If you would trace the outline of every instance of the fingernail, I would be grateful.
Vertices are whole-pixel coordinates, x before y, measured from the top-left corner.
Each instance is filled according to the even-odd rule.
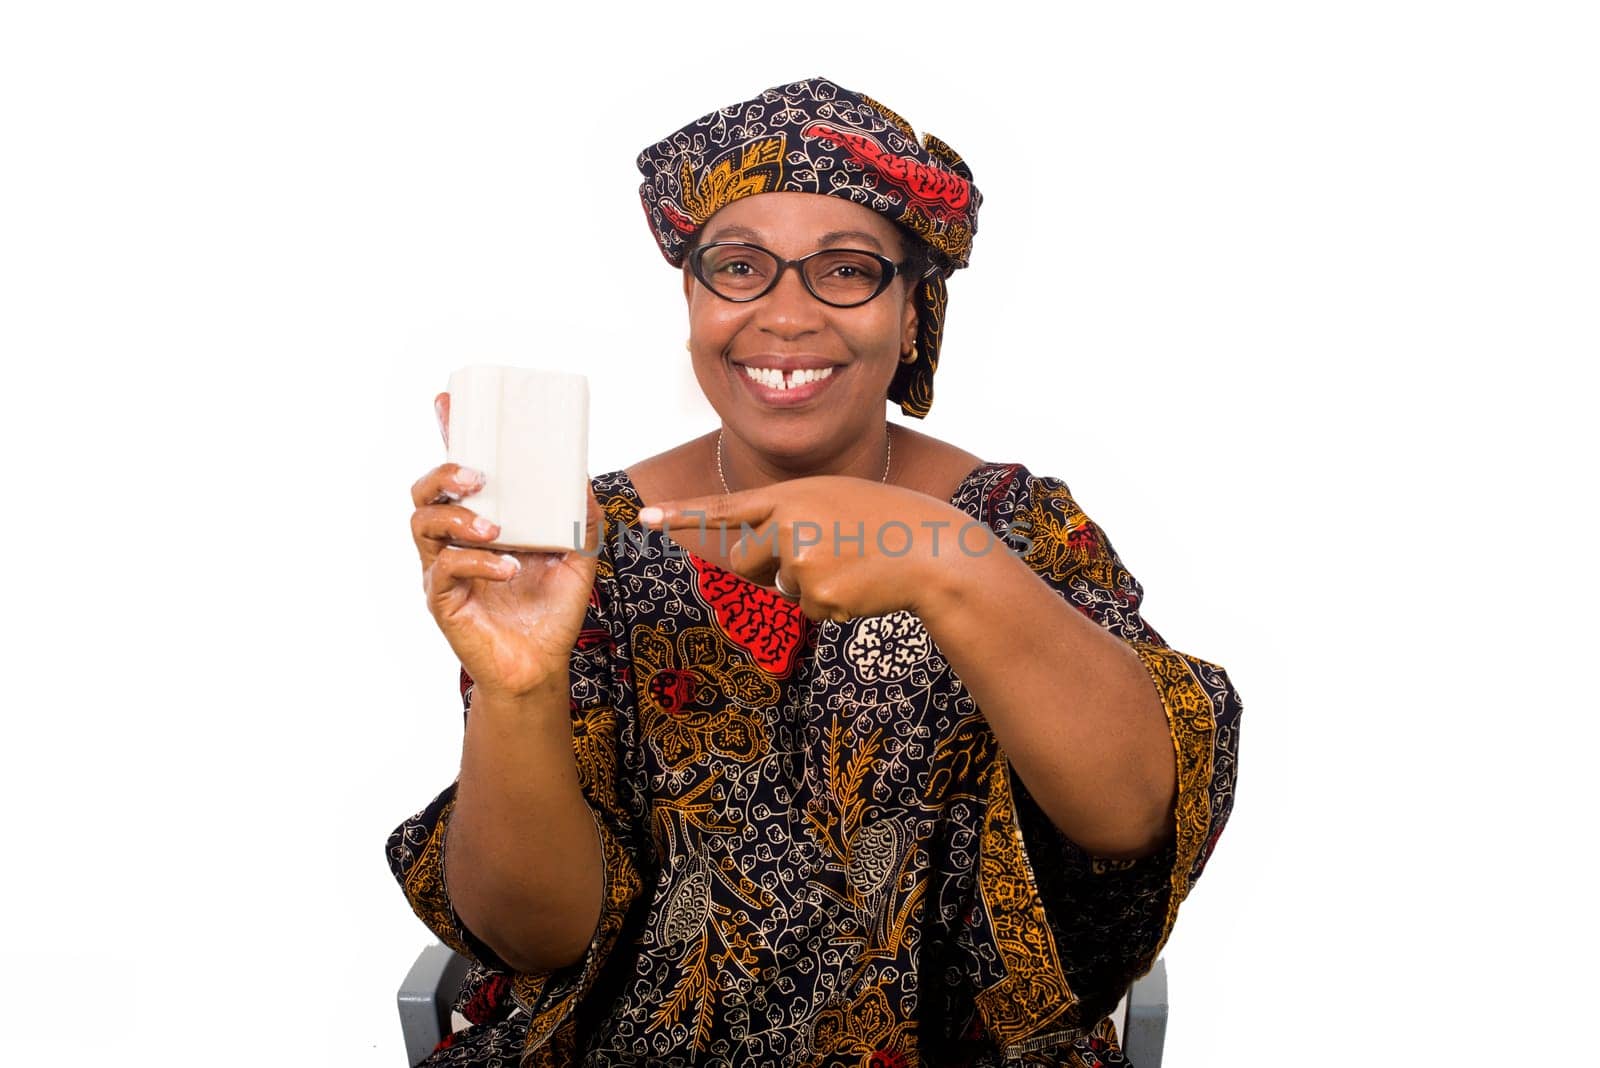
[[[653,525],[659,523],[663,517],[663,513],[662,509],[656,506],[648,506],[641,509],[638,515],[640,522],[647,525]]]
[[[495,525],[492,521],[485,517],[481,516],[476,516],[471,524],[471,530],[475,533],[485,536],[489,535],[493,529]]]
[[[482,483],[484,478],[483,473],[474,469],[463,466],[459,467],[454,477],[456,482],[464,488],[476,487]]]
[[[503,554],[499,557],[503,562],[509,565],[513,574],[521,572],[521,561],[513,555],[507,554]]]

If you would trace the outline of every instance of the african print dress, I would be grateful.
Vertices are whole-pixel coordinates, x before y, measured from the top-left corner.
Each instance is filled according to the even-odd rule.
[[[459,921],[442,880],[442,848],[454,798],[453,785],[390,836],[387,858],[413,909],[438,938],[475,962],[456,1009],[472,1023],[433,1054],[428,1065],[852,1065],[1125,1065],[1108,1015],[1132,980],[1150,968],[1220,834],[1232,803],[1240,703],[1222,668],[1171,650],[1138,613],[1143,591],[1058,479],[1036,477],[1019,465],[984,464],[964,478],[951,502],[1010,541],[1031,569],[1069,602],[1133,646],[1150,673],[1168,713],[1178,764],[1175,838],[1156,856],[1122,862],[1093,858],[1056,830],[1009,767],[979,710],[917,617],[907,612],[815,625],[792,603],[680,548],[636,522],[641,499],[622,471],[593,480],[608,525],[589,611],[570,664],[574,746],[582,787],[596,815],[608,873],[602,919],[584,960],[555,974],[514,974]]]

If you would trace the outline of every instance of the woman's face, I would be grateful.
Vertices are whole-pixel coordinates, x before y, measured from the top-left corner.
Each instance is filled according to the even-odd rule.
[[[917,334],[912,282],[898,275],[885,291],[865,304],[849,308],[830,307],[810,294],[796,270],[785,270],[776,287],[755,301],[731,302],[709,291],[686,268],[684,275],[694,369],[700,386],[730,432],[759,452],[787,465],[827,461],[870,440],[874,449],[882,438],[887,390],[902,354],[908,353]],[[791,261],[823,248],[865,248],[900,263],[907,252],[895,227],[876,212],[837,197],[789,192],[748,196],[718,211],[702,231],[698,242],[737,241],[759,245]],[[784,372],[786,390],[770,386],[773,368]],[[793,372],[800,368],[812,381],[796,385]],[[769,369],[754,377],[746,368]]]

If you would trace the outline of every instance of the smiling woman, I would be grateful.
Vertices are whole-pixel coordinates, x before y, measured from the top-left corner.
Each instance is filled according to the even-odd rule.
[[[462,663],[467,720],[460,778],[390,837],[389,862],[421,920],[475,965],[458,1006],[470,1022],[428,1064],[837,1064],[1125,1064],[1108,1014],[1132,979],[1150,969],[1231,810],[1240,702],[1222,668],[1171,649],[1139,613],[1143,591],[1062,482],[887,422],[885,399],[918,419],[930,410],[950,274],[968,261],[981,198],[959,155],[872,100],[814,78],[711,113],[642,152],[643,200],[661,251],[682,273],[694,372],[720,423],[711,432],[592,482],[588,552],[502,556],[483,550],[497,532],[469,509],[482,477],[448,464],[416,483],[413,525],[433,615]],[[608,524],[636,535],[607,541]]]
[[[731,485],[752,486],[806,474],[849,474],[877,478],[883,470],[887,429],[883,403],[901,360],[910,361],[916,338],[915,280],[895,276],[895,266],[905,255],[893,226],[876,213],[845,200],[794,191],[742,199],[720,210],[708,228],[708,242],[690,255],[683,280],[690,321],[690,348],[699,385],[721,420],[724,473]],[[843,257],[878,268],[879,276],[866,283]],[[790,271],[780,261],[790,258],[807,264]],[[851,306],[836,306],[835,294],[849,299]]]

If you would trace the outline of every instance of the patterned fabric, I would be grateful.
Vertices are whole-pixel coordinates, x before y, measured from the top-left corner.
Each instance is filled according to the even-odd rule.
[[[911,124],[883,105],[820,77],[766,90],[754,99],[714,111],[641,152],[637,163],[646,180],[640,187],[641,200],[661,250],[671,265],[681,267],[692,238],[719,209],[744,197],[770,192],[791,191],[843,197],[882,214],[914,235],[932,252],[936,270],[918,286],[918,359],[899,368],[887,395],[907,414],[921,419],[930,409],[947,303],[946,277],[968,263],[982,198],[964,161],[947,145],[929,133],[919,143]]]
[[[414,910],[440,938],[476,962],[459,1002],[472,1024],[427,1064],[684,1065],[1108,1065],[1126,1064],[1107,1016],[1132,980],[1150,969],[1232,808],[1240,702],[1222,668],[1172,650],[1138,613],[1143,591],[1061,482],[1013,465],[983,464],[963,479],[951,502],[1012,541],[1042,582],[1136,650],[1166,706],[1179,768],[1175,838],[1155,856],[1117,863],[1089,856],[1057,830],[1010,768],[979,710],[918,618],[908,612],[815,625],[784,600],[638,526],[639,497],[623,471],[594,479],[596,498],[625,536],[607,538],[571,672],[575,759],[605,845],[607,880],[602,919],[585,959],[569,969],[545,975],[514,975],[463,927],[448,898],[439,861],[454,800],[454,785],[390,837],[388,859]]]

